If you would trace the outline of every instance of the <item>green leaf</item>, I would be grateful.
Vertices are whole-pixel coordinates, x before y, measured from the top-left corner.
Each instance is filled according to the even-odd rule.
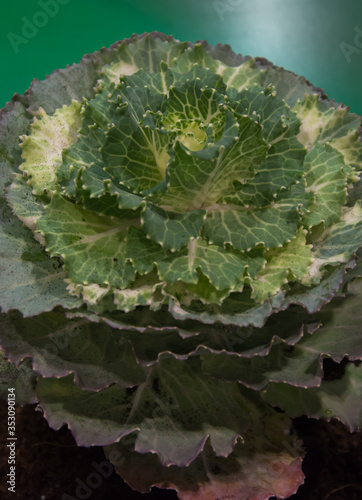
[[[86,197],[83,200],[83,208],[90,210],[100,215],[119,218],[123,223],[127,219],[135,219],[139,213],[135,213],[135,210],[124,210],[119,208],[119,197],[110,195],[111,194],[107,193],[100,197],[96,197],[92,198]]]
[[[195,301],[205,304],[221,304],[224,299],[230,295],[231,290],[228,289],[218,290],[200,270],[197,274],[197,279],[195,283],[186,283],[179,281],[174,284],[168,284],[163,288],[162,293],[166,296],[170,296],[172,300],[176,299],[181,305],[189,306]],[[243,286],[242,281],[239,285],[238,290],[242,290]]]
[[[107,133],[107,140],[102,150],[102,154],[105,165],[104,170],[112,179],[115,184],[121,184],[133,191],[138,192],[149,189],[161,182],[165,175],[166,167],[170,157],[168,151],[168,147],[170,143],[170,135],[161,130],[148,127],[143,127],[142,124],[135,130],[132,129],[126,120],[122,125],[112,127]]]
[[[141,215],[142,229],[152,240],[158,243],[164,248],[173,251],[179,250],[183,246],[188,243],[190,239],[199,236],[205,215],[205,210],[195,210],[184,213],[178,213],[171,211],[165,210],[155,205],[148,203],[145,207]]]
[[[103,68],[103,74],[105,78],[117,84],[121,76],[126,75],[131,75],[136,72],[141,68],[148,72],[154,73],[158,72],[162,61],[166,62],[167,66],[173,66],[176,61],[187,47],[187,42],[180,42],[160,33],[151,33],[140,36],[134,35],[129,39],[127,39],[113,49],[111,64],[108,65]]]
[[[59,259],[49,259],[40,244],[34,240],[33,233],[27,228],[13,215],[4,198],[6,185],[10,190],[6,195],[14,205],[14,209],[20,213],[21,217],[32,225],[40,210],[40,205],[36,204],[32,209],[29,204],[30,195],[28,186],[17,176],[11,189],[9,187],[13,172],[14,165],[6,161],[0,163],[0,184],[1,188],[0,203],[0,271],[2,278],[0,284],[0,306],[3,313],[17,308],[26,316],[31,316],[51,309],[59,305],[68,308],[76,307],[81,303],[78,299],[69,296],[64,279],[66,275],[60,267]],[[16,164],[21,162],[21,150],[14,137],[26,131],[28,120],[24,107],[18,103],[12,103],[6,113],[2,113],[0,129],[1,155]]]
[[[76,307],[81,303],[77,298],[69,296],[64,280],[66,275],[57,258],[50,259],[45,253],[43,248],[34,238],[32,232],[13,216],[5,203],[1,201],[0,210],[0,273],[2,277],[0,284],[0,303],[2,311],[6,312],[13,309],[17,309],[22,312],[24,316],[32,316],[50,310],[59,305],[68,308]]]
[[[145,233],[140,228],[131,227],[128,232],[126,239],[126,257],[130,260],[137,271],[141,274],[145,274],[151,272],[156,262],[172,254],[166,250],[160,245],[154,241],[146,237]]]
[[[89,128],[96,126],[105,131],[109,128],[110,124],[109,108],[111,103],[110,94],[113,90],[113,86],[111,85],[102,89],[102,91],[95,95],[94,98],[88,100],[84,99],[82,103],[82,126],[80,132],[86,136],[89,132]]]
[[[323,144],[327,142],[338,151],[343,154],[346,164],[361,169],[362,153],[362,146],[359,129],[361,125],[361,116],[349,112],[349,108],[330,101],[321,99],[318,94],[313,94],[305,97],[303,101],[297,104],[294,109],[301,121],[301,128],[297,138],[305,145],[308,150],[312,149],[317,143]]]
[[[30,134],[23,137],[22,149],[24,161],[20,167],[23,173],[29,177],[29,183],[33,190],[33,194],[42,195],[45,190],[50,197],[58,190],[56,173],[62,162],[62,153],[63,149],[68,147],[77,140],[78,130],[81,126],[80,103],[73,100],[70,106],[65,105],[61,108],[57,109],[53,116],[47,115],[44,109],[40,108],[38,114],[39,118],[35,117],[31,127]]]
[[[104,193],[105,189],[103,180],[110,180],[110,177],[103,170],[104,164],[100,150],[106,141],[106,137],[105,133],[111,125],[111,117],[109,111],[111,101],[109,93],[113,90],[113,86],[105,88],[92,99],[83,101],[81,112],[82,123],[77,140],[67,148],[63,149],[62,160],[62,164],[57,172],[58,180],[62,187],[62,192],[69,196],[79,199],[81,195],[98,196]],[[91,177],[93,181],[90,186],[85,185],[82,178],[82,174],[89,169],[97,175]],[[84,194],[84,190],[90,192]]]
[[[201,453],[186,469],[171,465],[167,467],[161,465],[155,453],[142,454],[134,452],[134,436],[123,438],[120,442],[104,447],[106,456],[113,464],[120,475],[132,488],[145,493],[151,491],[152,486],[176,489],[179,500],[199,500],[221,498],[227,494],[227,498],[237,500],[267,500],[272,494],[284,499],[297,490],[304,478],[301,468],[301,460],[302,450],[289,431],[290,423],[284,415],[271,413],[268,407],[260,405],[254,412],[254,419],[251,427],[244,435],[244,443],[237,443],[232,454],[227,457],[216,457],[208,441]],[[249,408],[252,399],[250,394]],[[257,469],[257,480],[254,476]]]
[[[137,306],[148,306],[152,309],[158,309],[165,300],[165,299],[162,295],[158,298],[157,297],[159,289],[164,284],[160,283],[156,272],[153,272],[137,278],[132,282],[130,286],[123,290],[117,289],[114,290],[114,302],[117,308],[117,309],[127,312],[134,310]]]
[[[53,255],[61,256],[64,261],[64,267],[71,279],[75,282],[87,284],[91,283],[110,284],[123,289],[133,279],[135,272],[131,264],[126,262],[124,238],[130,225],[138,223],[138,219],[132,220],[123,220],[102,216],[78,206],[66,200],[59,195],[55,195],[46,209],[46,214],[37,221],[37,225],[44,237],[47,250]]]
[[[250,290],[243,290],[242,293],[235,292],[230,294],[223,302],[222,307],[216,304],[206,305],[199,303],[191,303],[190,306],[177,304],[174,300],[169,303],[169,312],[178,320],[196,320],[206,324],[213,324],[216,322],[227,325],[233,325],[242,327],[251,325],[257,327],[263,326],[266,320],[272,313],[274,308],[278,309],[282,303],[283,293],[277,295],[266,301],[262,304],[257,304],[250,296]]]
[[[272,143],[265,160],[261,161],[255,168],[255,177],[245,184],[236,185],[237,192],[223,196],[222,201],[246,206],[251,205],[262,207],[271,203],[275,198],[275,196],[281,196],[284,189],[294,189],[295,184],[302,178],[304,171],[303,163],[306,152],[303,145],[292,135],[281,135],[281,136]]]
[[[233,355],[227,353],[203,355],[203,370],[208,374],[219,379],[231,381],[237,381],[252,389],[260,391],[264,389],[272,382],[280,382],[301,387],[311,387],[319,385],[323,376],[322,365],[321,359],[319,354],[311,353],[299,347],[299,343],[291,349],[288,345],[277,343],[272,346],[272,348],[266,357],[257,355],[249,358]]]
[[[156,73],[150,73],[142,69],[130,76],[122,76],[120,81],[113,91],[111,95],[110,101],[113,105],[111,109],[114,115],[115,120],[117,121],[117,115],[120,111],[120,116],[121,122],[127,121],[133,129],[138,127],[148,113],[153,112],[157,113],[161,108],[166,99],[169,94],[169,88],[174,83],[175,75],[173,71],[169,69],[165,63],[162,63]]]
[[[30,359],[27,359],[19,363],[18,366],[9,361],[8,357],[0,350],[0,398],[3,400],[7,400],[9,394],[15,394],[14,402],[18,405],[32,404],[36,403],[35,393],[36,375],[32,369],[32,364]],[[14,389],[13,391],[9,392],[9,389]]]
[[[168,148],[171,136],[158,128],[150,112],[158,112],[169,91],[169,87],[174,79],[173,73],[161,64],[161,72],[154,75],[148,73],[143,70],[129,77],[124,77],[114,91],[111,98],[110,119],[113,125],[107,132],[107,138],[104,145],[101,149],[103,159],[105,163],[105,172],[111,175],[114,182],[124,184],[132,190],[140,191],[151,188],[160,182],[164,177],[167,163],[169,159]]]
[[[357,404],[361,397],[362,385],[361,368],[349,363],[345,369],[345,374],[339,379],[331,381],[322,381],[319,387],[308,390],[289,386],[284,384],[271,384],[265,393],[266,401],[283,409],[292,417],[305,414],[315,418],[338,418],[352,430],[361,427],[362,408]],[[361,314],[362,279],[355,279],[349,284],[346,296],[336,297],[315,316],[315,321],[320,321],[323,325],[313,335],[305,337],[296,345],[298,350],[308,356],[318,357],[324,354],[339,362],[346,356],[351,360],[360,360],[362,353],[362,344],[360,332]]]
[[[111,179],[103,170],[104,166],[99,148],[104,144],[105,139],[105,135],[103,130],[95,125],[91,125],[88,129],[87,135],[79,135],[78,140],[67,149],[64,150],[62,156],[62,163],[57,171],[57,178],[63,193],[78,200],[82,195],[97,196],[103,194],[105,190],[103,181]],[[82,175],[89,170],[92,172],[92,182],[87,185],[83,182]],[[88,193],[83,192],[88,190]]]
[[[222,112],[220,108],[225,102],[225,95],[226,87],[221,76],[210,71],[197,64],[195,64],[188,72],[180,74],[172,70],[174,80],[169,87],[167,100],[161,108],[164,115],[163,122],[167,129],[173,128],[178,120],[194,120],[209,124],[219,119]]]
[[[301,279],[305,286],[298,283],[289,283],[289,289],[290,289],[285,298],[283,307],[287,307],[291,304],[297,304],[306,308],[309,313],[313,313],[319,310],[321,306],[322,306],[331,300],[339,289],[343,281],[346,271],[344,267],[339,267],[335,268],[332,268],[329,273],[323,273],[323,279],[315,286],[306,286],[316,280],[315,277],[311,278],[311,273],[309,267],[308,275]]]
[[[263,88],[258,85],[255,85],[250,88],[245,89],[238,93],[233,89],[228,90],[228,94],[232,101],[230,104],[237,113],[242,115],[246,114],[257,122],[263,125],[262,132],[263,138],[270,144],[279,140],[284,136],[291,137],[295,136],[299,132],[300,121],[292,111],[285,101],[278,98],[272,87]]]
[[[69,293],[78,297],[84,302],[85,302],[90,306],[97,304],[101,301],[106,297],[107,299],[110,294],[111,286],[101,286],[95,283],[88,285],[84,285],[77,283],[73,283],[71,280],[67,279],[68,284],[67,289]]]
[[[6,316],[2,315],[0,322],[2,334],[1,339],[1,345],[5,350],[11,361],[17,364],[25,358],[31,357],[34,371],[46,377],[61,377],[71,373],[75,375],[75,382],[82,387],[91,390],[98,390],[116,382],[118,387],[131,387],[143,382],[145,378],[143,369],[137,364],[136,359],[129,341],[119,338],[119,333],[103,323],[94,323],[82,318],[70,320],[61,312],[54,312],[44,313],[32,318],[24,318],[18,313],[14,312]]]
[[[320,281],[322,268],[327,265],[335,265],[348,262],[356,251],[362,246],[362,209],[359,202],[353,207],[343,207],[341,220],[324,231],[317,233],[309,239],[313,246],[313,255],[314,261],[309,270],[309,277],[304,280],[305,284],[315,283]]]
[[[362,346],[361,331],[360,327],[362,318],[361,306],[362,288],[362,279],[354,279],[348,286],[348,290],[345,297],[336,297],[328,304],[324,306],[316,316],[316,320],[321,322],[322,325],[318,332],[302,343],[301,347],[316,355],[323,353],[327,354],[339,363],[346,355],[352,361],[361,359],[362,355]]]
[[[200,238],[189,241],[187,248],[187,255],[171,256],[167,259],[163,259],[157,262],[157,266],[159,270],[160,278],[170,283],[174,283],[180,280],[186,283],[196,283],[198,280],[198,269],[208,278],[210,282],[217,290],[232,289],[236,288],[243,280],[246,269],[250,275],[254,277],[265,262],[261,255],[251,255],[245,254],[229,249],[225,249],[216,245],[210,245]]]
[[[223,63],[212,56],[205,48],[201,43],[196,43],[192,46],[188,46],[180,56],[175,60],[174,70],[180,73],[189,73],[196,65],[209,70],[214,74],[217,73],[217,69],[227,67]]]
[[[116,199],[116,205],[123,211],[119,211],[119,215],[123,213],[127,210],[131,210],[135,211],[146,204],[144,198],[131,192],[124,186],[116,186],[112,181],[110,177],[103,169],[103,163],[93,163],[88,167],[82,168],[78,175],[77,182],[81,186],[83,203],[89,206],[90,210],[94,205],[96,197],[100,203],[109,203],[110,200]],[[67,195],[72,194],[69,189],[66,189]],[[100,213],[105,213],[103,209]],[[74,181],[72,186],[75,186]]]
[[[346,270],[345,275],[342,277],[344,278],[342,282],[341,290],[345,291],[345,286],[350,283],[353,279],[362,277],[362,251],[360,248],[355,254],[350,263],[349,262],[347,266],[345,266]]]
[[[271,384],[263,396],[268,403],[277,406],[286,411],[291,418],[303,415],[315,418],[322,418],[328,420],[335,418],[341,421],[352,431],[359,430],[362,424],[362,368],[351,363],[346,366],[344,375],[339,379],[331,381],[322,381],[320,387],[306,389],[292,386],[285,384]]]
[[[204,376],[200,370],[200,359],[193,358],[183,362],[165,356],[158,364],[148,368],[146,381],[131,391],[113,386],[94,393],[81,389],[74,384],[71,375],[63,378],[41,378],[38,383],[37,392],[41,407],[46,414],[50,425],[54,428],[60,428],[65,421],[70,425],[79,446],[91,443],[98,445],[110,444],[137,430],[136,452],[145,453],[150,451],[157,453],[162,464],[184,466],[190,464],[202,450],[208,437],[217,456],[227,456],[233,451],[237,438],[249,427],[250,417],[246,396],[241,393],[237,384],[218,381]],[[187,393],[182,389],[187,387]]]
[[[12,177],[13,181],[6,191],[6,199],[14,214],[30,229],[34,232],[36,231],[36,222],[44,212],[44,207],[40,201],[33,195],[31,187],[26,183],[26,179],[20,174],[14,174]],[[41,239],[41,234],[34,234],[34,237]],[[47,199],[45,196],[44,201]]]
[[[266,267],[255,277],[251,284],[253,290],[252,297],[258,302],[263,302],[270,296],[275,294],[281,290],[282,286],[290,281],[296,280],[300,280],[307,275],[308,268],[312,261],[312,256],[311,245],[306,245],[306,231],[300,228],[298,229],[297,236],[280,248],[273,249],[263,255],[267,261]]]
[[[362,146],[360,129],[351,129],[348,133],[337,138],[332,139],[330,143],[335,149],[343,154],[345,164],[356,169],[357,171],[361,171],[362,157]],[[356,178],[352,171],[351,177],[355,182]],[[358,120],[356,125],[358,126]]]
[[[262,81],[263,86],[269,87],[268,86],[272,85],[276,92],[279,99],[284,99],[289,106],[294,107],[299,101],[304,100],[306,94],[312,94],[316,92],[323,93],[323,91],[312,86],[303,76],[299,76],[292,72],[288,71],[281,67],[274,66],[273,64],[266,60],[257,58],[257,68],[262,71],[263,76]]]
[[[0,161],[7,161],[16,171],[21,161],[21,150],[18,139],[20,136],[28,131],[30,116],[22,103],[18,102],[17,103],[13,97],[13,101],[9,102],[0,112]],[[3,169],[1,169],[0,174],[4,174]]]
[[[259,245],[263,245],[268,249],[272,247],[276,247],[289,241],[295,234],[299,223],[298,204],[297,199],[292,203],[284,203],[282,199],[279,203],[273,203],[269,207],[255,208],[240,207],[236,206],[230,209],[227,205],[221,206],[219,211],[211,212],[207,212],[206,219],[203,225],[203,232],[205,236],[211,244],[222,245],[229,243],[236,249],[243,251],[248,251]]]
[[[343,160],[343,156],[336,150],[327,144],[318,143],[313,150],[306,155],[304,164],[307,193],[311,191],[315,194],[315,204],[309,207],[309,211],[303,218],[303,223],[308,227],[314,226],[324,222],[324,226],[327,227],[339,221],[341,217],[341,209],[346,200],[346,175],[343,170],[344,165]]]
[[[158,203],[172,206],[175,210],[182,211],[213,206],[221,198],[232,190],[234,181],[244,182],[254,176],[253,167],[265,157],[267,146],[261,135],[261,127],[246,116],[238,117],[238,123],[231,113],[227,112],[224,132],[219,141],[198,151],[191,151],[176,140],[174,147],[174,158],[170,161],[167,172],[167,190],[155,198]]]
[[[162,136],[156,131],[143,127],[139,128],[147,111],[154,107],[158,109],[164,97],[164,84],[172,82],[172,75],[163,65],[161,73],[153,76],[141,71],[130,78],[121,82],[115,89],[106,86],[95,98],[84,102],[82,111],[83,123],[79,140],[63,153],[63,164],[58,175],[64,191],[68,196],[75,196],[79,190],[89,190],[89,196],[98,196],[104,193],[105,188],[104,181],[110,182],[111,178],[109,172],[105,168],[104,158],[109,159],[111,175],[115,159],[113,153],[125,154],[124,167],[130,162],[130,172],[124,171],[125,180],[137,178],[132,171],[135,166],[139,166],[142,155],[140,149],[145,148],[143,157],[144,167],[153,159],[157,163],[164,161],[156,155],[165,156],[166,162],[168,157],[167,152],[163,150]],[[116,168],[114,180],[118,183],[120,172]],[[90,180],[86,178],[84,183],[84,174],[90,171]],[[123,99],[126,101],[118,107],[117,103]],[[145,90],[142,96],[139,90],[140,86]],[[128,143],[125,151],[123,142]],[[156,143],[159,137],[161,144]]]
[[[126,187],[121,185],[118,187],[111,183],[106,181],[105,185],[108,192],[116,197],[119,208],[126,210],[132,210],[136,211],[138,208],[146,206],[146,202],[142,197],[135,194],[126,189]],[[91,175],[94,176],[90,171],[91,169],[85,171],[82,177],[85,181],[89,180]]]
[[[348,188],[347,198],[346,205],[350,207],[354,206],[357,202],[361,202],[362,196],[362,180],[360,180],[355,184],[349,185]]]
[[[174,66],[174,70],[181,73],[189,73],[196,65],[206,69],[215,74],[220,75],[228,87],[234,86],[238,91],[255,83],[261,83],[264,71],[259,69],[255,64],[255,60],[248,57],[242,58],[240,55],[236,56],[231,49],[225,51],[226,47],[218,46],[212,47],[204,43],[197,42],[193,45],[188,47],[176,60]]]
[[[144,309],[138,311],[138,316],[134,318],[134,325],[138,332],[126,328],[125,321],[129,322],[130,315],[117,316],[124,321],[122,335],[132,343],[138,360],[143,366],[149,366],[157,362],[161,353],[171,353],[176,359],[186,359],[190,356],[203,355],[213,353],[236,353],[239,357],[251,358],[255,356],[267,356],[273,345],[282,342],[290,347],[298,343],[303,336],[314,332],[321,326],[315,318],[311,317],[302,307],[290,307],[285,311],[271,315],[262,327],[244,327],[226,326],[219,323],[205,324],[195,321],[180,321],[174,320],[171,329],[169,319],[163,310],[151,313]],[[318,358],[313,349],[312,356]],[[142,329],[141,324],[148,326]],[[117,318],[113,315],[113,320]],[[117,328],[122,328],[120,324]]]
[[[218,71],[218,73],[222,75],[225,83],[228,89],[233,88],[237,90],[238,92],[242,90],[250,87],[254,84],[260,85],[264,79],[264,70],[260,70],[260,69],[256,64],[255,59],[249,59],[239,66],[233,67],[222,65]]]

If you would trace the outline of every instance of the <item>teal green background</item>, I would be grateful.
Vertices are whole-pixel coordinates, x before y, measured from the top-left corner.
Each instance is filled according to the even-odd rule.
[[[38,12],[45,12],[38,0],[19,0],[12,3],[2,1],[0,20],[1,29],[0,48],[1,53],[0,78],[0,108],[9,100],[15,92],[22,93],[28,88],[33,78],[42,79],[53,70],[79,61],[83,54],[92,52],[135,33],[157,30],[170,34],[181,40],[195,41],[199,39],[207,39],[210,44],[229,43],[235,51],[246,55],[266,57],[276,64],[306,77],[316,86],[323,88],[329,97],[350,106],[352,111],[362,114],[362,35],[355,40],[355,26],[362,30],[362,3],[358,0],[116,0],[49,0],[62,2],[57,13],[47,19]],[[8,37],[21,36],[24,23],[32,23],[34,19],[43,24],[34,35],[20,43],[11,42]],[[349,62],[341,49],[341,44],[350,52]]]

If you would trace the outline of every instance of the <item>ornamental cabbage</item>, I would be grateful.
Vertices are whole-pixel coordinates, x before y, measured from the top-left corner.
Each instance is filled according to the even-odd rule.
[[[35,80],[24,96],[16,95],[1,112],[0,133],[1,224],[0,229],[0,304],[1,386],[3,396],[10,383],[17,388],[17,403],[36,402],[53,428],[68,424],[79,446],[102,445],[117,471],[135,489],[144,492],[155,486],[177,489],[180,499],[266,499],[273,495],[284,498],[294,493],[304,478],[301,468],[303,450],[293,434],[291,418],[302,415],[328,419],[338,418],[354,431],[362,424],[362,367],[355,362],[362,359],[361,319],[362,268],[359,256],[362,243],[361,171],[362,167],[361,119],[305,80],[263,59],[238,56],[228,46],[181,42],[158,32],[132,37],[84,58],[80,63],[54,72],[44,81]],[[341,379],[324,379],[323,359],[339,362],[349,357]]]

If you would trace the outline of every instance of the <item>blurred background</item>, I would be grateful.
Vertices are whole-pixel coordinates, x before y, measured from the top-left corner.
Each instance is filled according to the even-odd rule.
[[[17,2],[3,2],[1,6],[0,30],[0,109],[17,92],[21,94],[28,88],[33,78],[43,79],[54,70],[79,61],[84,54],[98,50],[132,34],[159,30],[180,40],[196,41],[205,39],[211,44],[223,43],[231,45],[234,51],[247,55],[265,57],[276,64],[304,76],[316,86],[324,89],[328,96],[349,106],[353,112],[362,114],[362,2],[355,0],[171,0],[17,0]]]

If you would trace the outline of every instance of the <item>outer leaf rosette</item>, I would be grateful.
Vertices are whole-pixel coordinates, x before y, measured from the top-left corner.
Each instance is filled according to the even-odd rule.
[[[13,378],[27,370],[30,402],[36,397],[50,424],[56,428],[67,422],[80,445],[109,445],[110,456],[116,449],[118,469],[131,485],[145,491],[154,484],[178,489],[180,498],[263,498],[291,495],[302,480],[299,448],[285,429],[291,426],[287,416],[304,413],[323,416],[323,405],[329,404],[334,390],[324,385],[322,363],[324,356],[339,361],[348,353],[351,360],[362,359],[361,342],[357,334],[360,267],[358,251],[362,246],[362,213],[359,174],[362,166],[361,119],[301,78],[261,59],[237,57],[228,47],[181,43],[158,32],[129,39],[82,59],[80,64],[54,73],[44,82],[35,81],[25,96],[16,96],[2,112],[0,126],[1,182],[1,340],[6,367]],[[349,369],[345,381],[338,385],[352,398],[359,385],[359,369]],[[355,415],[346,415],[335,405],[334,415],[354,427],[361,425]],[[299,409],[290,410],[288,393],[304,395]],[[145,471],[145,477],[138,485],[132,469],[119,456]],[[264,400],[286,410],[286,416],[274,412]],[[342,321],[344,309],[351,312],[352,326]],[[9,361],[19,367],[11,372]],[[254,474],[263,469],[262,480]]]

